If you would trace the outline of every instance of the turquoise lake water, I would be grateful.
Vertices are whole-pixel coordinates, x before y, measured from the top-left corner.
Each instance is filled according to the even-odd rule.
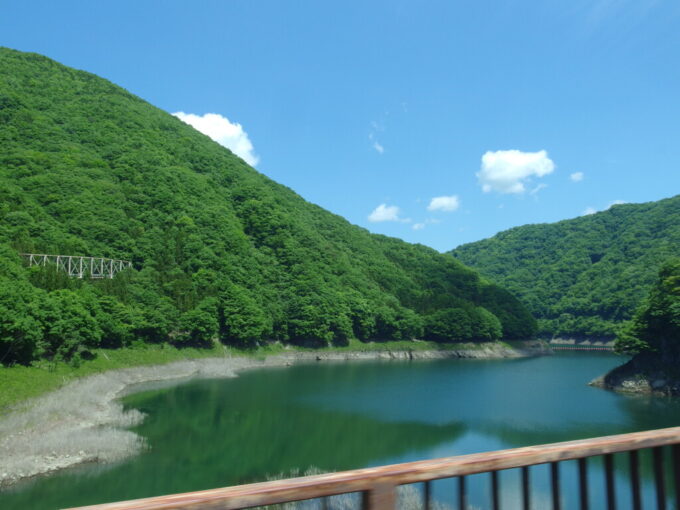
[[[142,392],[126,397],[125,404],[147,413],[145,421],[133,430],[148,440],[148,451],[115,465],[82,467],[25,483],[0,494],[0,506],[3,510],[60,508],[226,486],[298,474],[312,467],[326,472],[680,425],[680,399],[625,396],[587,386],[587,382],[625,360],[612,354],[577,352],[546,357],[508,360],[369,361],[346,363],[321,363],[246,371],[235,379],[194,381],[166,389]],[[532,468],[535,509],[549,507],[547,466]],[[469,478],[470,503],[483,509],[488,503],[488,474]],[[517,508],[518,472],[502,472],[503,509]],[[577,488],[574,462],[563,463],[563,497],[567,505],[576,503]],[[594,509],[604,489],[599,458],[591,462],[591,486]],[[455,508],[455,487],[452,480],[435,483],[434,497]],[[653,496],[645,469],[645,496],[650,507]],[[616,473],[621,482],[627,478],[623,457]],[[621,492],[619,508],[627,508],[627,493]]]

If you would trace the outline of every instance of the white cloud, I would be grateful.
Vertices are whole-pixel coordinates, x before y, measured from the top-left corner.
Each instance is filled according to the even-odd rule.
[[[376,207],[368,217],[369,222],[401,221],[404,221],[399,218],[399,207],[395,206],[389,206],[383,203]]]
[[[576,172],[571,174],[570,173],[570,177],[571,181],[575,182],[579,182],[583,180],[584,176],[583,172]]]
[[[484,192],[496,191],[500,193],[509,194],[509,193],[520,194],[526,191],[525,184],[534,177],[542,177],[553,172],[555,165],[544,150],[536,152],[524,152],[517,150],[502,150],[498,151],[487,151],[482,157],[482,163],[480,171],[476,174]]]
[[[432,211],[438,211],[451,212],[457,210],[460,206],[460,201],[457,195],[453,195],[451,196],[441,196],[432,198],[429,205],[428,204],[427,210]]]
[[[532,189],[531,189],[530,193],[531,195],[535,195],[540,191],[543,189],[548,187],[548,185],[544,183],[539,183],[539,184]]]
[[[254,149],[248,135],[240,124],[230,122],[228,118],[216,113],[207,113],[203,115],[188,114],[180,111],[172,114],[190,125],[200,132],[206,135],[221,145],[229,149],[235,154],[240,157],[247,163],[252,166],[256,165],[259,160],[258,156],[254,153]]]
[[[427,225],[432,225],[441,223],[441,220],[437,218],[427,218],[422,222],[413,224],[412,227],[415,230],[420,230],[424,229]],[[410,222],[410,218],[409,220],[399,220],[401,221]]]
[[[375,133],[371,131],[368,136],[369,140],[372,142],[372,146],[379,154],[383,154],[385,149],[383,145],[382,145],[376,140]],[[378,125],[375,121],[371,123],[373,129],[378,130]]]
[[[607,210],[616,205],[626,204],[627,202],[623,200],[618,199],[610,202],[608,204],[603,210]],[[598,209],[597,209],[593,207],[588,207],[583,211],[582,215],[589,215],[598,212]]]

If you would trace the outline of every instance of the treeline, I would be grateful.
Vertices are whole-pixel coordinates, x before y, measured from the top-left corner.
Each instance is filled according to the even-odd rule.
[[[504,231],[489,239],[460,246],[451,252],[454,257],[478,270],[483,275],[517,295],[538,319],[540,334],[549,336],[613,337],[624,321],[629,320],[646,295],[664,261],[680,252],[680,195],[656,202],[616,205],[604,212],[551,224],[528,225]]]
[[[480,278],[474,270],[431,249],[372,234],[308,202],[247,166],[243,161],[172,116],[96,76],[62,66],[42,56],[0,48],[0,363],[27,363],[40,358],[78,359],[89,356],[94,347],[116,348],[142,342],[168,342],[178,345],[211,345],[214,340],[245,347],[271,341],[317,346],[346,343],[348,339],[375,340],[426,338],[442,341],[487,340],[530,337],[536,323],[526,308],[508,292]],[[110,280],[73,280],[53,268],[27,268],[19,257],[20,252],[97,256],[131,260],[135,266]]]

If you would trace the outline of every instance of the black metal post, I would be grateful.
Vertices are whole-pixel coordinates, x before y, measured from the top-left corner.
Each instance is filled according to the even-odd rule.
[[[589,492],[588,488],[587,467],[587,458],[578,458],[579,482],[580,504],[580,510],[589,510]]]
[[[431,500],[431,483],[433,483],[429,480],[424,482],[424,499],[423,503],[424,510],[430,510]]]
[[[560,488],[559,471],[559,462],[551,462],[551,474],[552,496],[552,504],[553,510],[560,510],[561,508]]]
[[[604,455],[605,477],[607,500],[607,510],[616,510],[616,498],[614,482],[613,469],[613,455],[611,454]]]
[[[652,449],[653,457],[653,466],[656,490],[657,506],[658,510],[666,510],[666,501],[665,488],[663,464],[663,447],[656,447]]]
[[[530,474],[528,466],[525,466],[521,468],[522,470],[522,484],[523,506],[523,510],[530,510],[531,506],[530,497]]]
[[[637,450],[631,450],[629,455],[630,473],[630,479],[633,510],[642,510],[639,465],[639,456]]]
[[[466,483],[465,476],[461,476],[458,478],[459,482],[459,497],[458,501],[459,505],[459,510],[467,510],[467,502]]]
[[[491,471],[491,477],[492,499],[492,510],[500,510],[499,490],[499,486],[498,471]]]

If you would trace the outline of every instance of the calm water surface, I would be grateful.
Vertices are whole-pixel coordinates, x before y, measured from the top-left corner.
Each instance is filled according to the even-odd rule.
[[[134,430],[148,440],[149,450],[117,465],[83,467],[20,485],[10,491],[0,492],[0,509],[58,508],[211,488],[263,480],[274,475],[293,475],[311,468],[332,471],[680,425],[680,400],[624,396],[587,386],[587,382],[624,361],[608,353],[578,353],[514,360],[461,360],[324,363],[249,371],[234,379],[197,381],[166,389],[142,392],[126,397],[125,404],[147,413],[147,419]],[[535,508],[548,508],[547,469],[538,466],[531,471],[535,486]],[[488,477],[477,476],[470,479],[471,502],[482,507],[488,503]],[[563,462],[565,503],[575,502],[575,466]],[[453,481],[441,481],[435,485],[435,498],[453,504]],[[511,500],[518,476],[514,470],[501,474],[501,486]],[[591,470],[593,498],[601,496],[600,464],[596,459]],[[616,473],[622,480],[627,476],[622,466]],[[648,487],[645,498],[653,497]],[[503,508],[514,508],[511,501]]]

